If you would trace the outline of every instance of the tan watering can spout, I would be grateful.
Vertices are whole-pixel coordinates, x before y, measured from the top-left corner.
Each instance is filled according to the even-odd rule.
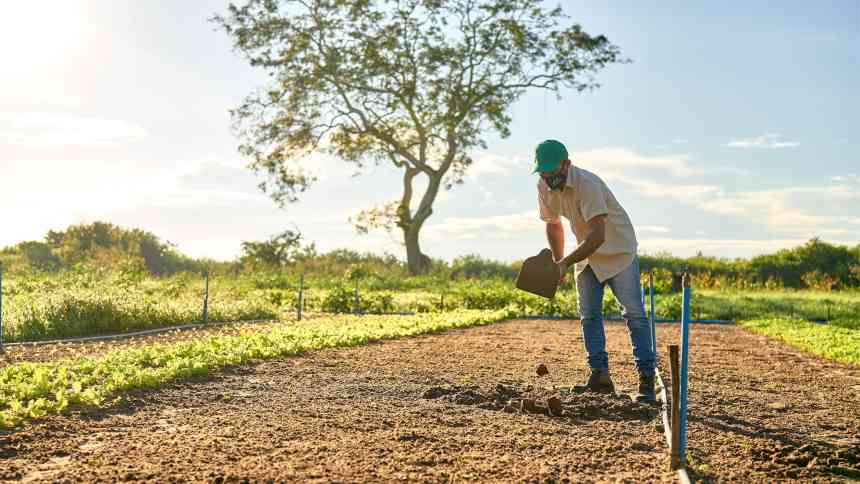
[[[537,255],[526,259],[523,263],[516,281],[516,287],[527,292],[541,296],[550,299],[554,297],[559,284],[560,276],[558,266],[553,259],[552,253],[550,249],[545,248]]]

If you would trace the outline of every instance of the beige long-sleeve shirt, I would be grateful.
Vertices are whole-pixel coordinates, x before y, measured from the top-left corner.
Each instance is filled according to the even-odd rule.
[[[599,215],[606,215],[605,228],[605,241],[591,256],[575,265],[575,274],[576,278],[589,265],[600,282],[607,280],[628,267],[635,257],[638,245],[634,229],[629,217],[605,183],[596,175],[586,170],[571,165],[565,187],[563,191],[551,191],[541,177],[538,182],[539,211],[541,220],[550,223],[558,223],[561,217],[567,218],[579,244],[586,238],[588,231],[588,221]]]

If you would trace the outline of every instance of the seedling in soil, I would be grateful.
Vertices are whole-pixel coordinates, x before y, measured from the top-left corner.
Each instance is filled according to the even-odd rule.
[[[554,396],[547,399],[547,406],[552,416],[562,416],[563,412],[562,404],[560,399]]]

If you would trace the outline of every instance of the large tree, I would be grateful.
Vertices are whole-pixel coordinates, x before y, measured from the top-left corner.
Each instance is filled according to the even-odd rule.
[[[419,232],[432,213],[438,190],[460,184],[472,161],[470,154],[475,148],[486,149],[485,136],[493,131],[504,138],[510,135],[508,108],[531,87],[560,93],[560,87],[581,91],[598,86],[593,75],[607,64],[621,61],[619,50],[602,35],[589,35],[577,24],[570,23],[561,8],[545,9],[540,0],[249,0],[240,6],[231,3],[226,14],[213,17],[251,64],[267,70],[273,82],[263,90],[252,93],[232,114],[242,141],[240,152],[251,159],[250,167],[267,175],[260,187],[282,206],[294,201],[316,178],[301,166],[300,159],[315,151],[327,152],[360,168],[369,163],[389,163],[403,174],[399,198],[386,205],[362,211],[353,221],[360,233],[373,228],[402,229],[409,269],[414,274],[425,272],[431,260],[420,251]]]

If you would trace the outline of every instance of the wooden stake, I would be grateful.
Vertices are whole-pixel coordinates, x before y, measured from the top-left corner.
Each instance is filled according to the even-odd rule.
[[[679,345],[668,345],[671,370],[671,381],[672,389],[671,412],[670,416],[671,424],[671,432],[672,438],[670,451],[671,455],[670,469],[673,470],[680,468],[680,424],[679,419],[680,415],[679,406],[680,380],[679,382],[680,370]]]
[[[2,305],[3,297],[2,292],[2,288],[3,268],[1,263],[0,266],[0,352],[3,352],[3,341],[4,343],[3,334],[3,328],[4,330],[3,322]]]
[[[303,292],[304,280],[304,274],[300,275],[299,287],[299,291],[297,303],[297,320],[301,322],[302,316],[304,296]]]
[[[359,296],[358,281],[356,280],[354,292],[354,311],[353,309],[354,314],[359,314],[360,308],[359,304],[360,304]]]
[[[203,322],[206,323],[208,322],[208,301],[209,279],[209,273],[208,269],[204,272],[205,284],[204,294],[203,311]]]

